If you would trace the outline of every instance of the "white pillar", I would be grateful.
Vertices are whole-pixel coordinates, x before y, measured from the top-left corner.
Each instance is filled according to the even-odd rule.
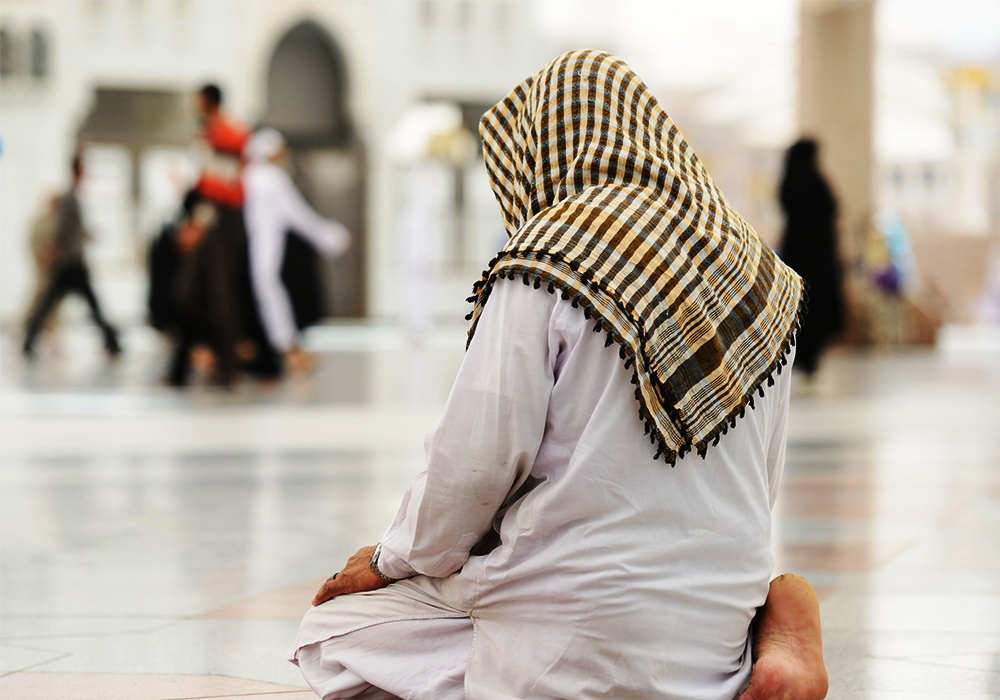
[[[873,82],[875,46],[873,0],[802,0],[800,4],[800,23],[798,89],[798,115],[800,134],[814,138],[820,143],[821,164],[838,198],[840,215],[841,250],[846,259],[852,259],[860,249],[861,239],[873,209]]]

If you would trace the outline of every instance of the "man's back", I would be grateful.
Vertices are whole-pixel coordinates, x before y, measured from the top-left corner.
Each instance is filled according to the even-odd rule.
[[[61,197],[58,208],[55,234],[54,236],[56,264],[60,266],[65,266],[82,262],[84,244],[86,240],[86,233],[83,222],[79,201],[75,191],[71,189]]]

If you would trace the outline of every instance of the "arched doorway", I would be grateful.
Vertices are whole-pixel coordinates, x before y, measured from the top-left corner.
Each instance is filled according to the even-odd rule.
[[[325,263],[326,307],[330,316],[360,317],[365,314],[364,284],[366,241],[365,218],[365,163],[363,146],[357,136],[349,111],[348,94],[349,85],[347,64],[335,41],[325,29],[314,21],[302,21],[289,29],[277,42],[267,69],[267,104],[262,125],[277,128],[287,139],[295,166],[295,179],[306,197],[321,214],[340,220],[354,235],[352,249],[340,259]]]

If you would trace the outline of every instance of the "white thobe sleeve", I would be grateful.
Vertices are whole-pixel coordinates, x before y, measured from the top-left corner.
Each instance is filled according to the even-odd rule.
[[[290,177],[286,175],[280,179],[280,185],[274,194],[288,227],[306,239],[327,257],[337,256],[345,252],[350,245],[350,235],[345,226],[338,222],[320,216],[308,203],[295,186]]]
[[[388,577],[403,578],[416,573],[445,578],[465,565],[471,548],[488,532],[506,499],[522,485],[530,472],[543,436],[560,340],[551,323],[555,297],[513,281],[499,282],[493,290],[456,379],[439,424],[425,442],[427,469],[416,478],[405,496],[394,521],[383,536],[379,567]]]

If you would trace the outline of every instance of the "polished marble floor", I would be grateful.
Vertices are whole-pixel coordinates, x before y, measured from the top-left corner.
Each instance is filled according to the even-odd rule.
[[[5,700],[165,700],[203,698],[312,698],[283,656],[314,589],[358,547],[378,539],[422,457],[422,438],[437,416],[463,352],[462,329],[440,329],[415,348],[390,326],[322,328],[308,339],[320,362],[312,375],[273,385],[244,384],[229,392],[200,386],[183,393],[158,385],[164,353],[153,335],[138,328],[126,336],[128,352],[120,362],[108,363],[88,332],[67,330],[35,362],[26,364],[6,341],[0,366],[0,696]],[[810,577],[821,596],[832,698],[848,700],[983,700],[1000,698],[1000,346],[995,333],[950,328],[936,350],[832,353],[817,382],[794,386],[787,469],[775,525],[779,567]]]

